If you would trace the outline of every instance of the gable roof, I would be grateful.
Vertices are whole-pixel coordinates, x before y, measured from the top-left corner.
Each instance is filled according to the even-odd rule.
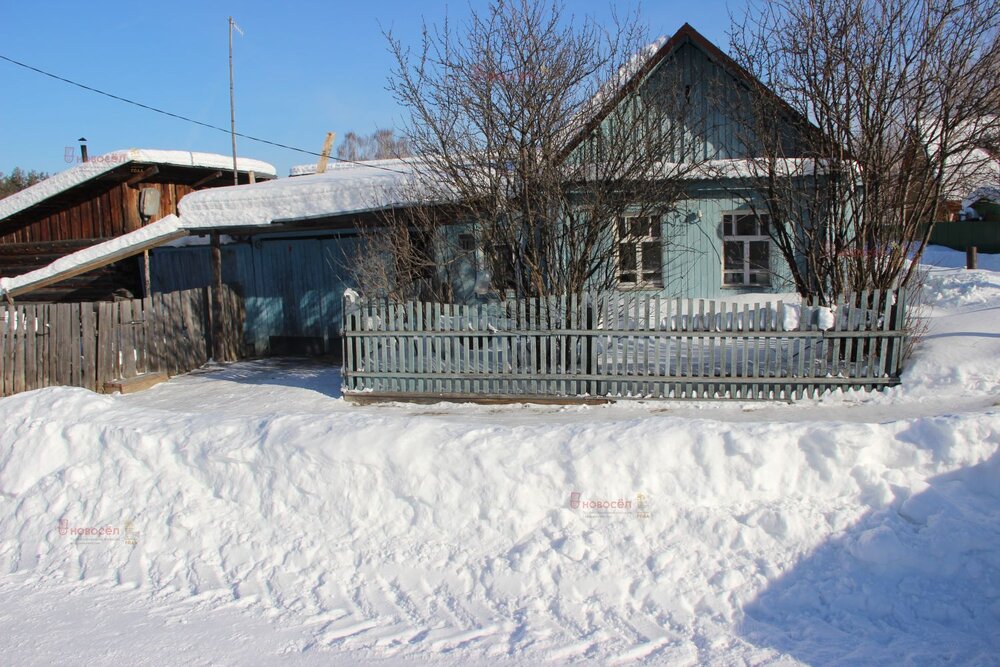
[[[655,41],[652,46],[662,44],[646,61],[633,72],[622,85],[601,104],[596,114],[577,131],[563,150],[563,155],[567,156],[597,128],[618,104],[622,102],[628,95],[636,91],[651,72],[670,55],[682,46],[689,43],[697,47],[737,79],[743,81],[752,89],[766,90],[793,121],[815,129],[808,120],[718,47],[686,22],[668,39]]]
[[[0,200],[0,222],[97,178],[104,177],[133,163],[232,171],[232,157],[217,154],[185,151],[141,149],[131,148],[96,156]],[[242,173],[253,172],[264,179],[276,177],[276,168],[268,163],[248,158],[237,158],[238,171]]]

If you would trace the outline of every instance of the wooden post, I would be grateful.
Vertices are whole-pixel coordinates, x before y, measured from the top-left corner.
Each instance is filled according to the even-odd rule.
[[[333,143],[335,138],[335,133],[331,132],[328,132],[325,139],[322,150],[319,162],[317,163],[316,173],[319,174],[325,173]]]
[[[977,246],[968,246],[966,251],[967,257],[967,269],[972,270],[977,269]]]
[[[148,299],[151,295],[151,278],[150,255],[148,250],[143,250],[143,296]]]
[[[213,276],[212,305],[210,313],[212,348],[212,357],[217,361],[222,361],[224,355],[222,343],[223,335],[223,314],[221,306],[222,300],[222,266],[220,236],[218,232],[211,232],[211,252]]]

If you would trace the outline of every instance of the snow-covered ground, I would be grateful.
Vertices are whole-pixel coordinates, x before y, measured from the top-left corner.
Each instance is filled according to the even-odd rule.
[[[247,664],[486,663],[825,664],[995,664],[1000,645],[1000,257],[980,257],[984,270],[930,269],[926,292],[928,332],[898,387],[881,394],[837,394],[798,403],[661,403],[567,407],[441,405],[350,407],[339,396],[337,370],[319,364],[284,360],[250,362],[203,369],[139,394],[107,397],[72,388],[45,389],[0,401],[0,663]],[[924,263],[958,267],[962,255],[934,248]]]

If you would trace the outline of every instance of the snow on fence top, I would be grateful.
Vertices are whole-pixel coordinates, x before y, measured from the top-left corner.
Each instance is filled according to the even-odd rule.
[[[250,186],[230,186],[195,192],[184,197],[178,205],[185,229],[265,225],[276,221],[357,213],[417,203],[414,196],[415,173],[412,160],[391,159],[336,166],[321,174],[312,174],[260,183]]]
[[[130,162],[218,169],[232,169],[232,157],[218,154],[184,151],[129,148],[93,157],[88,160],[10,196],[0,200],[0,221],[60,193]],[[275,166],[262,161],[246,158],[237,158],[237,170],[273,177],[277,176]]]

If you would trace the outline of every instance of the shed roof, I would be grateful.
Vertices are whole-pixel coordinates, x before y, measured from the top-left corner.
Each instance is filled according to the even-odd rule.
[[[14,216],[41,206],[64,195],[75,188],[95,180],[110,178],[114,174],[127,173],[132,165],[143,164],[193,168],[203,170],[232,170],[232,157],[218,154],[184,151],[144,149],[131,148],[120,150],[97,156],[54,175],[21,191],[0,200],[0,224]],[[267,179],[276,177],[276,168],[269,163],[249,158],[237,158],[238,171],[242,173],[254,172],[259,177]]]

